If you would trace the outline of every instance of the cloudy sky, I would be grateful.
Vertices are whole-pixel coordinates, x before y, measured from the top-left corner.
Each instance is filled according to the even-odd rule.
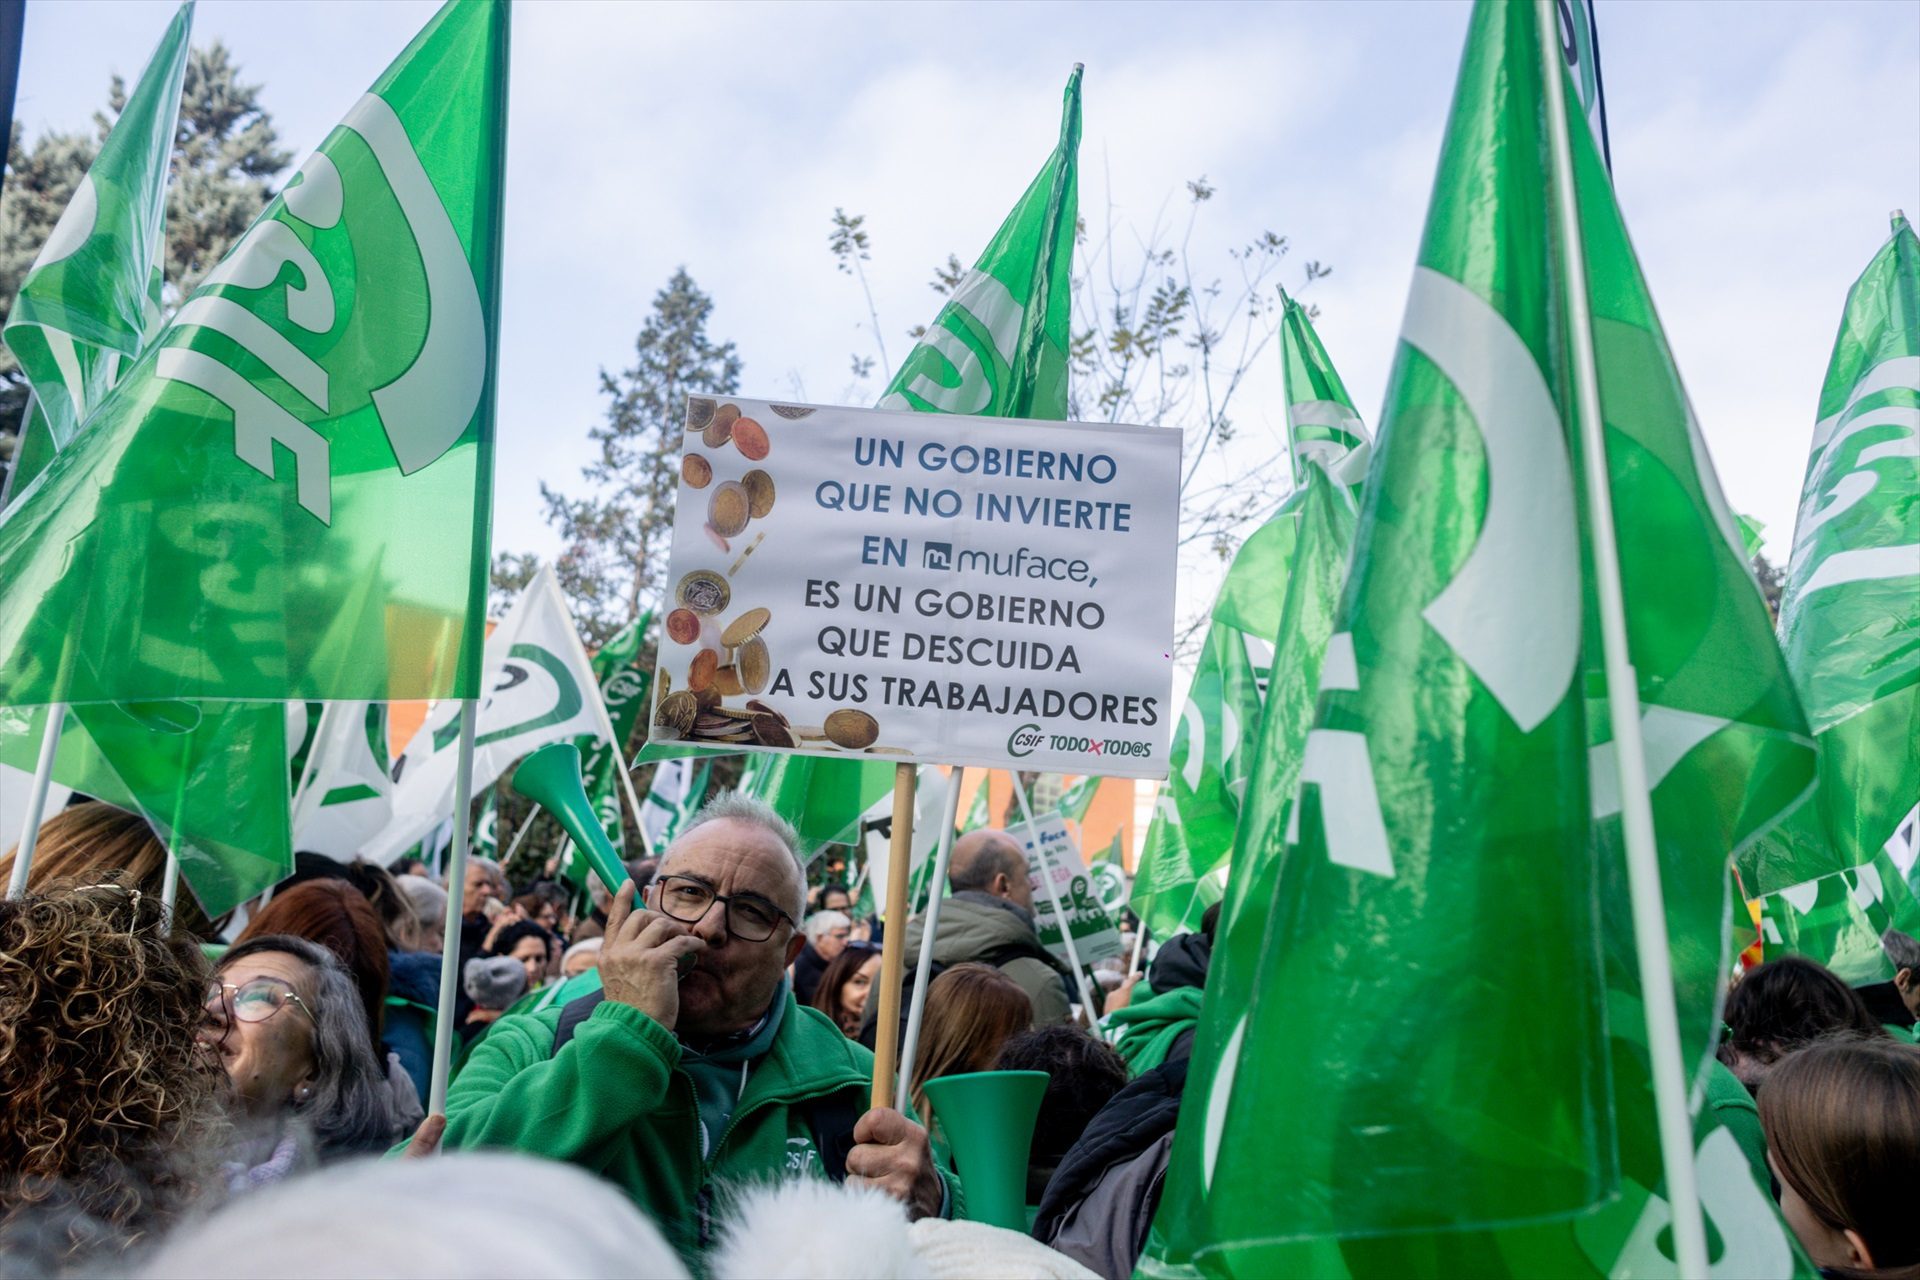
[[[876,247],[869,268],[887,351],[896,363],[939,304],[926,281],[949,252],[972,259],[1055,142],[1061,86],[1075,61],[1086,63],[1082,215],[1132,244],[1183,218],[1184,181],[1204,174],[1219,191],[1197,222],[1192,253],[1202,272],[1230,272],[1226,249],[1270,228],[1293,244],[1280,281],[1295,288],[1308,258],[1334,267],[1311,291],[1325,342],[1370,423],[1379,410],[1469,10],[1464,3],[876,5],[547,3],[521,4],[515,18],[496,547],[551,552],[536,482],[573,484],[601,410],[596,371],[625,363],[654,291],[683,263],[716,301],[714,333],[739,343],[747,393],[863,403],[878,392],[851,382],[848,357],[873,350],[857,285],[836,272],[825,243],[835,207],[866,214]],[[1891,2],[1745,3],[1597,0],[1618,188],[1648,277],[1733,506],[1764,521],[1777,559],[1789,540],[1813,409],[1847,287],[1886,236],[1889,209],[1920,213],[1920,4]],[[432,3],[200,0],[194,37],[229,44],[298,156],[316,144],[433,10]],[[17,112],[29,130],[85,128],[113,73],[137,74],[172,8],[145,0],[38,0],[29,6]],[[1239,404],[1241,460],[1278,448],[1282,412],[1270,357]],[[1189,611],[1210,591],[1208,566],[1194,564],[1183,589]]]

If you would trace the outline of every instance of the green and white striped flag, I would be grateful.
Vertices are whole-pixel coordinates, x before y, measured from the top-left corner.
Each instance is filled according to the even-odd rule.
[[[1603,678],[1570,341],[1570,289],[1554,234],[1559,163],[1572,166],[1579,220],[1632,665],[1636,672],[1686,1074],[1698,1081],[1710,1064],[1728,935],[1727,856],[1787,810],[1813,778],[1812,746],[1589,130],[1552,128],[1551,92],[1576,115],[1547,4],[1483,0],[1475,9],[1342,599],[1321,671],[1318,707],[1302,755],[1297,834],[1281,862],[1253,998],[1234,1025],[1210,1088],[1186,1092],[1176,1146],[1198,1144],[1201,1196],[1165,1200],[1146,1270],[1250,1276],[1556,1275],[1601,1277],[1674,1274]],[[1696,1161],[1718,1269],[1730,1276],[1785,1276],[1804,1266],[1735,1139],[1703,1111],[1695,1121]],[[1406,1036],[1397,1012],[1415,1009],[1427,1034]]]
[[[76,434],[159,328],[165,245],[166,198],[193,17],[193,4],[180,6],[96,156],[29,271],[7,317],[3,338],[33,389],[33,407],[23,425],[8,492],[17,499]]]
[[[1920,240],[1902,216],[1894,216],[1892,234],[1851,289],[1821,395],[1780,614],[1780,641],[1821,750],[1816,798],[1768,842],[1748,889],[1761,894],[1872,862],[1920,798],[1920,536]]]
[[[1284,309],[1279,343],[1286,386],[1288,436],[1296,490],[1306,485],[1305,461],[1314,459],[1357,494],[1371,459],[1371,441],[1359,413],[1319,339],[1303,306],[1282,290]]]
[[[1308,462],[1316,463],[1357,496],[1372,454],[1367,430],[1304,309],[1285,293],[1280,349],[1287,391],[1289,444],[1298,488],[1241,547],[1219,592],[1202,656],[1170,754],[1171,775],[1161,790],[1133,881],[1130,904],[1158,937],[1197,927],[1204,910],[1222,897],[1234,844],[1240,804],[1260,727],[1272,652],[1307,497]]]

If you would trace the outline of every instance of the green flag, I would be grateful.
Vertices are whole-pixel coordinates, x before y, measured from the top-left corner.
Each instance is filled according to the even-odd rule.
[[[1198,927],[1203,911],[1220,899],[1262,706],[1258,677],[1265,667],[1268,636],[1252,636],[1216,618],[1209,628],[1180,723],[1175,729],[1169,759],[1172,772],[1161,788],[1131,890],[1130,907],[1160,938]],[[1229,579],[1247,572],[1241,562],[1250,540],[1229,571]]]
[[[1098,776],[1088,775],[1080,778],[1064,788],[1055,807],[1062,815],[1076,822],[1084,822],[1104,779]]]
[[[1920,555],[1920,239],[1898,214],[1890,237],[1852,287],[1822,390],[1780,614],[1780,640],[1820,748],[1818,793],[1764,850],[1760,881],[1747,886],[1758,894],[1871,863],[1920,798]]]
[[[23,496],[55,455],[68,446],[159,328],[166,194],[193,13],[191,3],[179,9],[24,283],[5,327],[5,339],[35,390],[9,492]],[[64,719],[54,777],[64,784],[142,814],[179,857],[184,877],[209,914],[221,913],[292,869],[284,771],[285,711],[280,703],[135,702],[76,706]],[[20,732],[19,719],[0,729],[0,761],[31,769],[41,740]]]
[[[498,817],[497,788],[489,787],[485,792],[471,831],[470,851],[473,855],[496,859],[500,856]]]
[[[193,15],[192,2],[177,11],[91,165],[28,273],[5,323],[4,338],[33,389],[35,408],[23,425],[10,492],[18,497],[69,442],[158,328],[165,247],[166,196]]]
[[[1355,515],[1345,487],[1330,479],[1317,457],[1305,460],[1296,547],[1277,630],[1273,671],[1259,727],[1251,773],[1258,783],[1249,790],[1242,812],[1221,918],[1217,924],[1202,1013],[1189,1070],[1188,1087],[1194,1096],[1207,1097],[1217,1067],[1261,981],[1268,912],[1285,852],[1288,820],[1321,680],[1321,671],[1354,537]],[[1171,1154],[1162,1206],[1149,1247],[1153,1257],[1190,1256],[1205,1228],[1201,1125],[1184,1125]],[[1165,1228],[1174,1232],[1172,1240],[1159,1238]]]
[[[903,364],[877,407],[979,415],[1060,420],[1066,419],[1068,358],[1071,342],[1070,288],[1072,251],[1077,218],[1077,157],[1081,128],[1079,66],[1068,79],[1058,146]]]
[[[508,32],[505,3],[448,3],[359,101],[89,418],[87,427],[0,519],[0,704],[166,699],[366,699],[478,697],[486,596]]]
[[[1067,355],[1070,343],[1071,256],[1077,213],[1077,155],[1080,133],[1080,70],[1077,66],[1067,85],[1059,145],[967,275],[958,284],[879,402],[879,408],[1062,420],[1067,417]],[[739,787],[774,805],[811,844],[846,839],[862,813],[892,786],[894,767],[889,764],[781,756],[766,763],[751,755],[750,774]]]
[[[862,815],[892,789],[894,765],[847,762],[797,754],[749,753],[747,768],[737,790],[763,800],[794,825],[808,849],[827,843],[857,842]]]
[[[1280,349],[1286,385],[1288,435],[1296,489],[1306,484],[1304,461],[1314,459],[1357,492],[1371,458],[1370,440],[1362,420],[1301,304],[1282,290],[1284,309],[1280,335]]]
[[[1765,614],[1660,331],[1590,130],[1551,130],[1546,92],[1571,99],[1548,5],[1493,2],[1476,6],[1345,586],[1301,763],[1297,835],[1280,864],[1253,1000],[1235,1021],[1209,1089],[1186,1092],[1177,1143],[1199,1143],[1202,1220],[1159,1223],[1166,1250],[1146,1267],[1237,1275],[1672,1275],[1674,1267],[1626,882],[1593,591],[1565,277],[1555,236],[1556,151],[1570,146],[1633,667],[1636,671],[1687,1076],[1708,1069],[1727,933],[1727,857],[1786,811],[1812,778],[1812,753]],[[1734,1139],[1704,1111],[1695,1126],[1696,1162],[1718,1263],[1729,1276],[1788,1275],[1797,1264],[1789,1238]],[[1404,1034],[1410,1008],[1427,1034]]]
[[[593,806],[616,849],[623,847],[623,803],[618,771],[626,767],[625,750],[641,711],[650,705],[652,666],[640,660],[654,613],[649,608],[615,635],[593,656],[592,667],[616,739],[613,743],[594,733],[576,739],[582,754],[584,783]]]

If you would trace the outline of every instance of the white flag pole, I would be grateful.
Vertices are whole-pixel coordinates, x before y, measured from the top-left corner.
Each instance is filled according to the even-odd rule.
[[[453,834],[447,873],[449,901],[444,930],[439,997],[427,1113],[445,1115],[453,1046],[459,1032],[454,1020],[457,994],[460,988],[460,948],[463,917],[458,899],[464,885],[471,834],[472,769],[478,704],[474,699],[465,700],[461,708]]]
[[[28,798],[23,826],[16,851],[7,894],[8,898],[19,898],[26,892],[30,869],[43,817],[55,759],[68,706],[63,702],[47,705],[47,718]]]
[[[161,899],[164,910],[171,918],[176,901],[180,870],[178,855],[174,847],[170,844],[162,882]]]
[[[1127,977],[1131,977],[1140,972],[1140,968],[1146,935],[1146,927],[1144,919],[1136,914],[1136,934],[1127,973]]]
[[[947,878],[964,768],[956,766],[950,778],[944,809],[943,827],[940,831],[930,881],[931,891],[926,913],[904,1040],[901,1048],[895,1109],[904,1114],[909,1114],[911,1081],[924,1012],[927,990],[930,983],[937,924]],[[888,1028],[880,1027],[877,1034],[887,1034]]]
[[[1706,1280],[1709,1256],[1695,1173],[1693,1143],[1658,854],[1644,753],[1637,676],[1630,655],[1593,337],[1588,284],[1563,83],[1564,70],[1552,0],[1534,0],[1553,175],[1553,193],[1566,296],[1577,426],[1582,456],[1611,730],[1616,761],[1634,930],[1667,1198],[1671,1208],[1675,1254],[1680,1276]]]
[[[531,828],[543,810],[541,804],[535,803],[528,816],[519,827],[510,843],[506,853],[498,859],[503,868],[511,862]]]
[[[1060,899],[1049,856],[1041,845],[1027,793],[1016,770],[1009,772],[1030,842],[1039,861],[1040,877],[1046,889],[1075,976],[1088,1027],[1094,1026],[1097,1016],[1086,972],[1082,966],[1072,936],[1068,918]]]

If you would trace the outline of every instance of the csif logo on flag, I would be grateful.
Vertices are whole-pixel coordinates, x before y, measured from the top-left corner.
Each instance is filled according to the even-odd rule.
[[[234,422],[234,454],[263,476],[292,485],[300,508],[323,524],[332,524],[331,443],[314,425],[331,421],[340,435],[379,425],[402,474],[414,474],[444,455],[464,435],[481,401],[487,367],[486,327],[479,292],[461,240],[400,119],[383,98],[368,93],[179,312],[153,365],[158,378],[196,389],[223,406]],[[417,346],[372,340],[374,334],[417,333]],[[275,445],[291,455],[293,476],[278,474]]]

